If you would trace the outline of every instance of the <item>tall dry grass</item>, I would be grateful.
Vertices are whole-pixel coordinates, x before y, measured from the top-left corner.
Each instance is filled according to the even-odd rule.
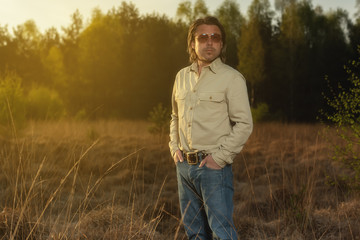
[[[26,129],[9,137],[0,138],[0,239],[161,239],[185,239],[179,212],[175,167],[168,151],[167,138],[155,136],[148,133],[148,123],[144,122],[106,120],[93,122],[66,121],[54,122],[31,122]],[[236,158],[233,165],[235,194],[235,207],[234,220],[241,239],[360,239],[360,203],[357,195],[348,191],[340,181],[332,181],[348,171],[331,160],[329,144],[321,137],[321,125],[288,125],[273,123],[256,125],[254,131],[242,153]]]

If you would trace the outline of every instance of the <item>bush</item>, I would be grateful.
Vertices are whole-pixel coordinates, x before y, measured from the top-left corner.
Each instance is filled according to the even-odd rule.
[[[160,135],[160,139],[165,134],[169,132],[170,116],[170,111],[168,108],[164,107],[162,103],[160,103],[151,110],[153,111],[150,111],[148,119],[152,124],[149,128],[149,133]]]
[[[13,128],[9,128],[10,125],[16,128],[20,128],[24,126],[25,120],[25,100],[22,87],[21,86],[21,78],[17,74],[9,72],[4,73],[6,74],[0,76],[0,124],[8,130]]]
[[[360,58],[356,61],[352,61],[346,66],[344,68],[348,76],[347,81],[348,86],[344,87],[339,83],[337,89],[332,88],[329,83],[331,95],[330,97],[323,94],[329,108],[328,110],[321,110],[321,120],[327,123],[329,129],[334,128],[336,135],[340,141],[333,143],[334,148],[334,159],[341,162],[346,167],[351,170],[353,174],[342,177],[351,188],[360,190],[360,81],[358,73],[360,69]],[[326,80],[329,82],[326,76]]]
[[[28,104],[27,108],[28,116],[33,119],[57,119],[65,115],[65,110],[63,102],[60,98],[57,92],[44,87],[38,87],[30,90],[28,94]]]
[[[251,108],[252,115],[254,123],[255,122],[260,122],[264,121],[269,120],[269,106],[265,103],[259,103],[256,108]]]

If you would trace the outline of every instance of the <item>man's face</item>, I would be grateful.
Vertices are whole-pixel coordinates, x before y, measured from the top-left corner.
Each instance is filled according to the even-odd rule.
[[[195,51],[197,55],[199,61],[205,64],[209,64],[219,56],[221,52],[223,45],[222,39],[221,32],[218,26],[214,25],[209,25],[203,24],[198,26],[195,33],[195,38],[192,43],[192,47]]]

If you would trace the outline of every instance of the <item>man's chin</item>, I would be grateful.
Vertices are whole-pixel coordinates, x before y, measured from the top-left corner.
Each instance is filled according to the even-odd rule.
[[[199,59],[204,63],[208,63],[208,64],[212,62],[217,58],[215,57],[206,57],[208,58]]]

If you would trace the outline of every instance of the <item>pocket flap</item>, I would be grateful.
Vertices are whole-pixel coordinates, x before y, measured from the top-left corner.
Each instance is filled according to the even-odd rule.
[[[205,101],[220,102],[224,101],[224,93],[218,92],[202,92],[200,93],[199,94],[199,98],[201,101]]]

